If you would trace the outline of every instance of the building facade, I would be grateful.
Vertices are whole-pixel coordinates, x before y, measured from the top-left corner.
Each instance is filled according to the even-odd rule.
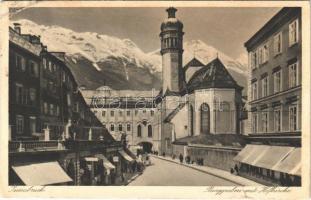
[[[84,99],[73,74],[67,64],[64,52],[50,52],[41,42],[39,36],[22,34],[20,24],[15,24],[14,28],[9,28],[9,127],[10,132],[9,143],[9,185],[109,185],[120,184],[121,178],[121,173],[128,173],[127,167],[132,162],[134,157],[121,142],[116,141],[93,113]]]
[[[249,145],[245,147],[249,151],[253,151],[253,155],[258,157],[257,161],[251,162],[250,159],[245,158],[247,154],[236,159],[241,162],[244,170],[246,170],[246,176],[256,177],[259,181],[284,185],[300,185],[301,167],[301,157],[300,153],[301,139],[301,113],[302,109],[301,104],[301,79],[302,75],[301,52],[301,8],[283,8],[273,17],[256,33],[245,43],[249,56],[249,97],[250,119],[251,130],[248,136]]]
[[[122,135],[126,136],[127,143],[130,149],[134,151],[138,146],[142,147],[145,152],[159,151],[159,141],[160,143],[159,130],[157,129],[158,117],[158,111],[154,102],[154,97],[159,92],[154,90],[148,91],[118,90],[113,90],[107,86],[103,86],[95,90],[81,90],[84,96],[91,108],[91,109],[98,119],[110,132],[116,140],[120,140]]]
[[[220,58],[216,57],[207,64],[203,64],[198,59],[194,58],[184,65],[182,64],[183,44],[183,24],[175,16],[176,8],[167,8],[168,16],[161,25],[161,34],[160,32],[163,75],[163,83],[161,92],[158,97],[159,101],[158,107],[161,111],[160,115],[161,121],[159,125],[161,130],[161,154],[173,155],[173,143],[182,138],[188,137],[199,138],[196,136],[215,134],[240,134],[240,127],[241,113],[243,105],[241,92],[243,88],[239,86],[227,70]]]

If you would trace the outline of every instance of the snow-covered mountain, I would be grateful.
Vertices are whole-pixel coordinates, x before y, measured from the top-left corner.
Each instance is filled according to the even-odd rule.
[[[152,87],[159,88],[161,84],[161,56],[158,50],[148,53],[143,52],[134,42],[129,39],[121,39],[113,36],[103,35],[92,32],[85,32],[79,33],[69,29],[58,26],[49,26],[39,25],[29,20],[24,19],[12,22],[19,22],[22,26],[22,33],[27,34],[40,35],[43,43],[47,46],[49,51],[66,51],[67,59],[70,63],[73,72],[77,77],[79,83],[85,85],[90,88],[95,88],[100,86],[106,84],[115,89],[151,89]],[[184,42],[183,64],[186,64],[194,56],[206,64],[217,56],[221,59],[235,79],[243,86],[246,87],[246,67],[223,53],[199,40],[194,40]]]

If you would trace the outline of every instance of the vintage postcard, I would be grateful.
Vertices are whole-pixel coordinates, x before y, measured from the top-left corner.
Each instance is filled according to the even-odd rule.
[[[307,199],[310,192],[310,3],[305,1],[247,1],[239,2],[211,1],[177,2],[61,1],[2,2],[0,11],[1,41],[1,97],[0,102],[1,150],[0,193],[6,197],[145,198],[290,199]]]

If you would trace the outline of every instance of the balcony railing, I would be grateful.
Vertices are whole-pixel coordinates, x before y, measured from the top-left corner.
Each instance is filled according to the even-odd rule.
[[[10,141],[9,144],[9,152],[27,152],[46,151],[51,151],[62,150],[66,150],[66,149],[63,142],[61,141]]]
[[[54,141],[10,141],[9,144],[9,151],[10,153],[15,152],[32,152],[53,151],[74,150],[80,150],[93,149],[100,148],[105,149],[103,148],[121,147],[121,143],[117,141],[112,141],[90,140],[74,140],[58,141],[52,140]]]

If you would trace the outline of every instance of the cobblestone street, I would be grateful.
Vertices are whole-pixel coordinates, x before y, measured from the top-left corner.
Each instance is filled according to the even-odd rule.
[[[228,181],[193,169],[177,164],[163,160],[153,157],[151,159],[152,165],[147,167],[146,168],[142,175],[129,184],[129,186],[212,186],[210,185],[217,186],[232,186],[237,184]]]

